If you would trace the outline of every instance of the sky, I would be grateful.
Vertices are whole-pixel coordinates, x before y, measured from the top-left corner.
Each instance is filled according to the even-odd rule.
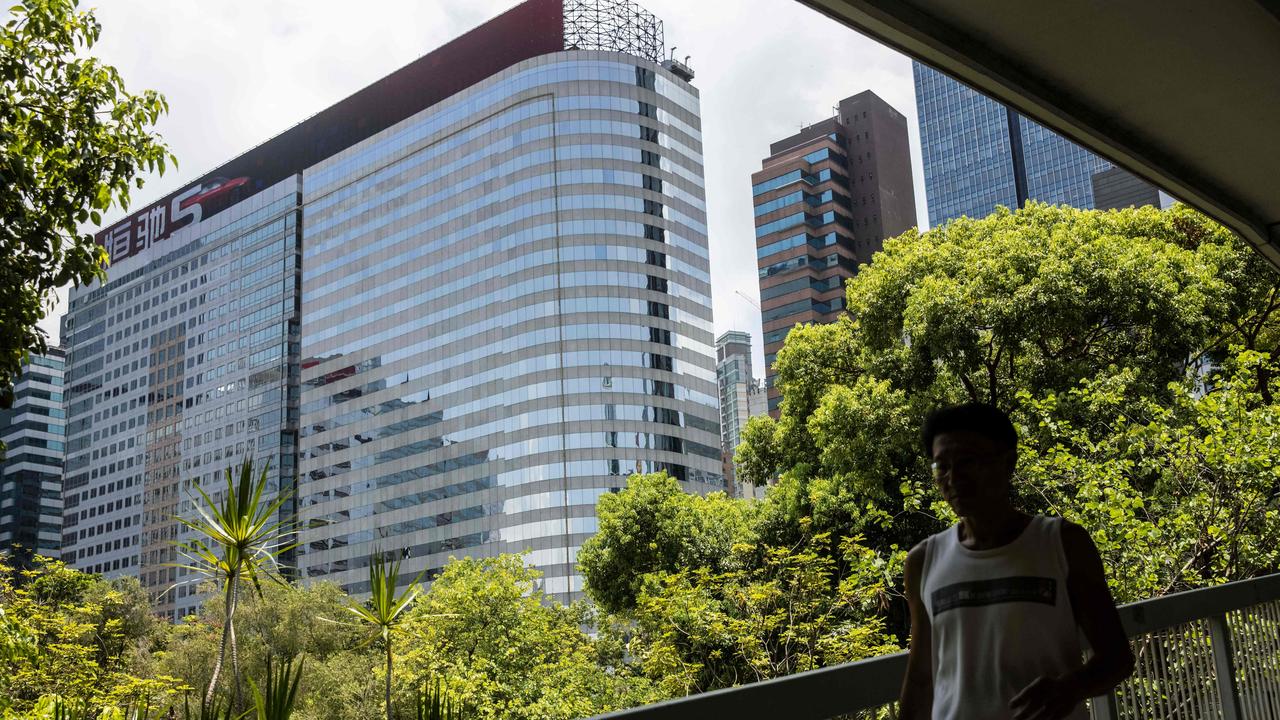
[[[272,0],[268,2],[173,2],[158,0],[81,0],[94,9],[103,31],[92,53],[119,70],[129,90],[155,89],[166,96],[171,110],[156,126],[180,164],[162,177],[152,177],[130,200],[135,209],[162,196],[517,4],[516,0],[366,0],[360,3],[329,0]],[[869,88],[906,116],[910,135],[918,219],[923,227],[926,214],[910,59],[792,0],[641,0],[640,4],[663,20],[667,46],[694,69],[701,97],[710,257],[715,333],[742,329],[752,333],[756,376],[764,374],[750,181],[772,143],[832,114],[839,100]],[[40,325],[57,341],[59,316],[65,312],[65,290],[55,311]],[[124,215],[118,210],[106,216],[109,224]]]

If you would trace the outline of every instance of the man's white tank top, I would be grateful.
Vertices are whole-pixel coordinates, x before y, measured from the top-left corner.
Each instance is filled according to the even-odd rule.
[[[1034,516],[1017,540],[995,549],[972,550],[959,543],[959,524],[927,539],[920,594],[931,622],[934,693],[932,719],[937,720],[996,720],[1012,717],[1008,702],[1027,685],[1042,675],[1060,675],[1078,667],[1082,661],[1081,643],[1067,591],[1067,563],[1061,540],[1061,517]],[[1082,702],[1067,718],[1085,720],[1089,717]]]

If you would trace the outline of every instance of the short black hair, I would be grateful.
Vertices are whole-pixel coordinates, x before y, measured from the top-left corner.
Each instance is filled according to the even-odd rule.
[[[937,435],[950,432],[963,431],[976,433],[992,441],[1003,450],[1017,451],[1017,433],[1008,415],[1003,411],[992,405],[981,403],[967,403],[959,405],[936,409],[927,416],[922,428],[922,439],[925,455],[931,458],[933,454],[933,442]]]

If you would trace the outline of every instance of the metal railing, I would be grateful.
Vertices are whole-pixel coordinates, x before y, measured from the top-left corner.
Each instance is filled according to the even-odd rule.
[[[1178,593],[1121,606],[1119,612],[1137,661],[1133,675],[1108,695],[1090,701],[1091,716],[1100,720],[1151,718],[1220,718],[1224,720],[1280,719],[1280,573],[1215,587]],[[598,716],[598,720],[734,720],[765,719],[812,720],[896,718],[896,701],[906,666],[906,653],[902,652]]]

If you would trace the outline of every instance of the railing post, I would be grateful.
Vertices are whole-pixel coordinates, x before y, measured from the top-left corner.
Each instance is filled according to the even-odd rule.
[[[1225,613],[1208,617],[1211,643],[1213,651],[1216,677],[1221,700],[1224,720],[1242,720],[1243,716],[1240,699],[1237,688],[1230,628],[1227,623]]]
[[[1119,720],[1119,714],[1114,689],[1103,695],[1095,697],[1090,700],[1091,720]]]

